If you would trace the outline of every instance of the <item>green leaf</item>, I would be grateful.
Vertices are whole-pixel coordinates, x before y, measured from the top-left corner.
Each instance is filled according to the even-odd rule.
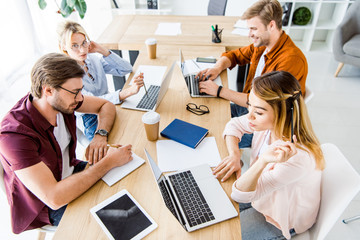
[[[83,19],[85,15],[87,8],[87,6],[85,0],[76,0],[75,5],[75,7],[78,12],[81,19]]]
[[[67,0],[67,2],[66,0],[67,4],[70,8],[74,8],[76,1],[77,0]]]
[[[62,0],[60,8],[62,16],[66,18],[67,17],[73,12],[74,8],[69,7],[67,4],[67,0]]]
[[[41,10],[44,10],[46,8],[47,4],[45,0],[38,0],[38,4]]]

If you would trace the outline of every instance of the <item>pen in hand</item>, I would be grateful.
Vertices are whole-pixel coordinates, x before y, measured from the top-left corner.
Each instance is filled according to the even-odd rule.
[[[143,82],[144,86],[144,89],[146,93],[147,98],[148,97],[148,93],[146,88],[145,81]],[[142,72],[139,73],[142,74]]]

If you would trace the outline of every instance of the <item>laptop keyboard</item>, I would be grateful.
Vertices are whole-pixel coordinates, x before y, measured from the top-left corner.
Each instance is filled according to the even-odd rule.
[[[171,211],[173,215],[177,218],[177,215],[173,204],[170,198],[168,191],[167,192],[166,187],[164,181],[160,181],[158,184],[160,188],[160,190],[162,194],[165,204],[170,211]]]
[[[150,87],[144,95],[136,107],[136,108],[149,109],[153,109],[156,103],[160,88],[160,86],[152,85],[150,85]]]
[[[174,186],[175,192],[180,201],[180,203],[184,211],[186,217],[191,228],[192,227],[215,219],[212,212],[209,207],[202,193],[191,172],[192,171],[186,171],[184,172],[169,176],[169,178],[173,186]]]
[[[199,81],[197,77],[196,79],[196,75],[192,74],[194,75],[189,75],[185,76],[185,78],[188,84],[188,88],[189,88],[191,94],[194,95],[206,95],[206,93],[200,93],[199,88]]]

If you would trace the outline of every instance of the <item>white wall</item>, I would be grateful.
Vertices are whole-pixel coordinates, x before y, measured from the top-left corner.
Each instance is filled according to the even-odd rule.
[[[168,0],[167,1],[168,2],[171,6],[173,15],[201,15],[199,16],[207,15],[207,9],[209,1],[210,0]],[[255,2],[257,1],[255,0],[228,0],[227,2],[227,6],[225,14],[227,16],[241,16],[244,11]],[[164,0],[158,0],[161,1],[166,1]]]

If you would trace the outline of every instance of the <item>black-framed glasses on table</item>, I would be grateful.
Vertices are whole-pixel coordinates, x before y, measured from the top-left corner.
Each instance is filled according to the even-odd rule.
[[[210,112],[208,107],[204,105],[200,105],[198,106],[194,103],[189,103],[186,105],[186,109],[191,112],[197,115],[202,115]]]

